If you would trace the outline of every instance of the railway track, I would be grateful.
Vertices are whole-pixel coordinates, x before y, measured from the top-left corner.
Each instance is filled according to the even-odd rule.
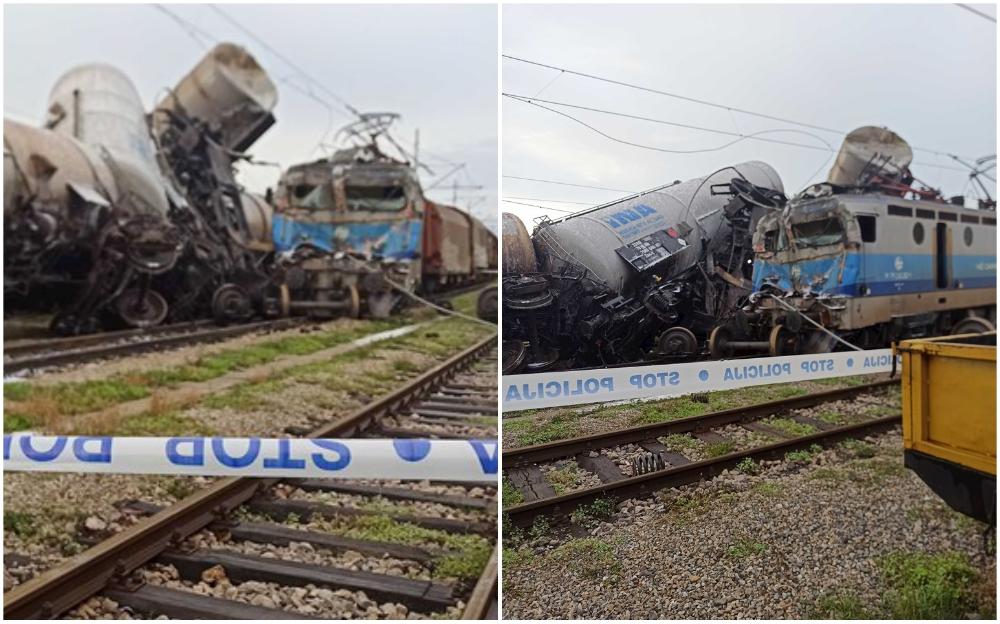
[[[10,374],[26,370],[83,363],[96,360],[127,356],[193,344],[209,343],[257,332],[278,331],[308,324],[307,320],[299,318],[283,318],[221,327],[209,320],[180,323],[150,328],[116,331],[74,337],[18,341],[4,345],[4,372]]]
[[[165,509],[140,501],[123,502],[121,510],[145,517],[132,527],[107,538],[76,557],[19,585],[3,595],[6,618],[25,619],[86,616],[88,600],[95,596],[135,615],[150,617],[232,619],[335,619],[339,617],[406,617],[407,613],[480,619],[496,618],[497,553],[496,548],[496,488],[450,483],[225,478]],[[496,436],[496,335],[491,336],[363,408],[308,433],[309,437],[394,437],[480,438]],[[463,537],[477,536],[491,553],[477,579],[434,574],[443,566],[469,554],[453,547]],[[373,537],[350,530],[372,524],[407,528]],[[416,545],[398,536],[423,535]]]
[[[293,317],[267,320],[221,327],[211,320],[192,321],[148,328],[105,332],[81,336],[37,339],[12,340],[4,344],[4,370],[7,375],[27,370],[83,363],[98,360],[132,355],[194,344],[217,342],[256,332],[277,331],[307,325],[312,321],[304,317]],[[489,284],[485,281],[441,293],[437,296],[445,301],[465,293],[481,290]]]
[[[788,453],[887,430],[901,423],[900,415],[849,418],[844,422],[830,422],[793,412],[839,401],[854,400],[899,384],[898,378],[851,387],[837,389],[653,424],[504,451],[502,457],[504,479],[520,491],[524,502],[504,509],[511,522],[519,526],[528,526],[539,516],[569,517],[574,508],[602,499],[617,501],[632,497],[645,497],[663,488],[677,487],[713,477],[748,460],[756,461],[782,458]],[[552,484],[551,479],[574,473],[582,487],[559,492],[568,488],[562,483]],[[792,412],[788,418],[772,419]]]

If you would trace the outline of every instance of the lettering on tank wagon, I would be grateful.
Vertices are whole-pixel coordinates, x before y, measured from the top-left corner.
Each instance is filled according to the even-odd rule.
[[[884,372],[891,369],[893,356],[888,350],[873,350],[854,353],[841,353],[838,357],[822,356],[808,357],[798,356],[757,358],[729,364],[723,361],[682,364],[675,367],[650,366],[605,376],[580,376],[572,371],[563,372],[563,377],[541,381],[531,380],[536,375],[515,375],[505,379],[505,403],[515,405],[520,402],[566,404],[565,399],[580,398],[569,403],[589,403],[637,397],[673,396],[702,389],[713,390],[792,381],[800,381],[871,372]],[[656,391],[670,388],[676,391],[665,394]],[[552,378],[553,373],[540,373],[546,377]],[[902,364],[901,357],[897,357],[897,366]]]
[[[171,465],[197,468],[206,466],[207,458],[211,456],[221,465],[231,468],[257,467],[257,460],[263,456],[260,473],[269,470],[306,470],[308,464],[323,471],[341,471],[350,466],[353,456],[348,443],[327,439],[302,439],[297,445],[298,457],[293,456],[292,439],[265,440],[260,438],[209,438],[176,437],[164,439],[164,457]],[[68,459],[70,455],[75,462],[91,464],[112,464],[114,446],[122,447],[122,453],[128,452],[129,442],[142,439],[99,436],[46,436],[44,441],[35,436],[5,434],[4,439],[4,461],[10,460],[15,437],[18,448],[28,461],[42,463]],[[392,447],[398,458],[411,463],[422,462],[430,457],[433,441],[421,439],[392,440]],[[465,440],[471,447],[484,474],[495,475],[498,470],[499,445],[495,441]],[[276,443],[277,449],[269,448],[262,455],[262,442]],[[302,443],[317,452],[303,452]]]

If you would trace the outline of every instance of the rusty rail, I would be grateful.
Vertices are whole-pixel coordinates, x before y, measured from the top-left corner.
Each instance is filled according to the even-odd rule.
[[[280,480],[255,478],[225,478],[186,499],[114,536],[73,558],[16,587],[4,595],[4,614],[6,619],[35,619],[56,617],[110,585],[124,583],[131,572],[155,558],[171,546],[211,524]],[[425,373],[406,385],[352,413],[334,421],[311,433],[309,437],[351,437],[390,411],[405,407],[431,388],[446,380],[496,344],[497,336],[493,334]]]
[[[671,467],[564,494],[536,500],[505,508],[504,512],[516,526],[529,526],[536,517],[544,515],[566,517],[576,507],[601,499],[623,500],[632,497],[647,496],[661,489],[686,485],[713,477],[747,459],[755,461],[780,458],[790,451],[808,448],[815,444],[825,444],[887,430],[901,423],[901,416],[889,416],[834,428],[724,455],[718,457]],[[637,442],[675,433],[687,433],[707,431],[714,427],[758,419],[774,414],[847,398],[900,383],[898,379],[890,379],[863,385],[821,392],[667,422],[515,449],[501,454],[505,471],[601,449]]]
[[[7,374],[34,368],[80,363],[104,358],[130,355],[184,345],[219,341],[259,331],[291,329],[305,324],[305,320],[285,318],[223,327],[213,326],[210,321],[179,324],[141,330],[129,330],[51,341],[39,341],[10,347],[4,351],[4,370]]]
[[[504,470],[575,455],[579,453],[622,445],[672,434],[702,431],[715,427],[752,420],[834,401],[846,399],[882,388],[900,384],[897,378],[850,387],[841,388],[724,410],[687,418],[551,442],[508,450],[502,453]]]

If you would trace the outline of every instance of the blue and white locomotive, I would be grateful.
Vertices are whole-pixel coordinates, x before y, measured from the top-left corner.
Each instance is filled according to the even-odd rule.
[[[914,180],[908,168],[913,155],[904,141],[889,130],[866,126],[849,134],[826,183],[812,186],[780,208],[760,216],[753,235],[753,292],[745,305],[737,309],[713,329],[708,343],[712,355],[718,358],[766,351],[773,355],[827,351],[838,347],[841,341],[863,348],[883,347],[900,338],[992,331],[996,323],[996,213],[993,204],[982,204],[979,209],[965,208],[961,197],[946,203],[935,190],[911,187]]]

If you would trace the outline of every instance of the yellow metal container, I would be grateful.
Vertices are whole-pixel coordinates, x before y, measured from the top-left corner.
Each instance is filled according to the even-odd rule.
[[[903,341],[893,349],[902,359],[903,430],[905,463],[953,508],[986,521],[995,521],[996,441],[997,412],[996,397],[996,332]]]

